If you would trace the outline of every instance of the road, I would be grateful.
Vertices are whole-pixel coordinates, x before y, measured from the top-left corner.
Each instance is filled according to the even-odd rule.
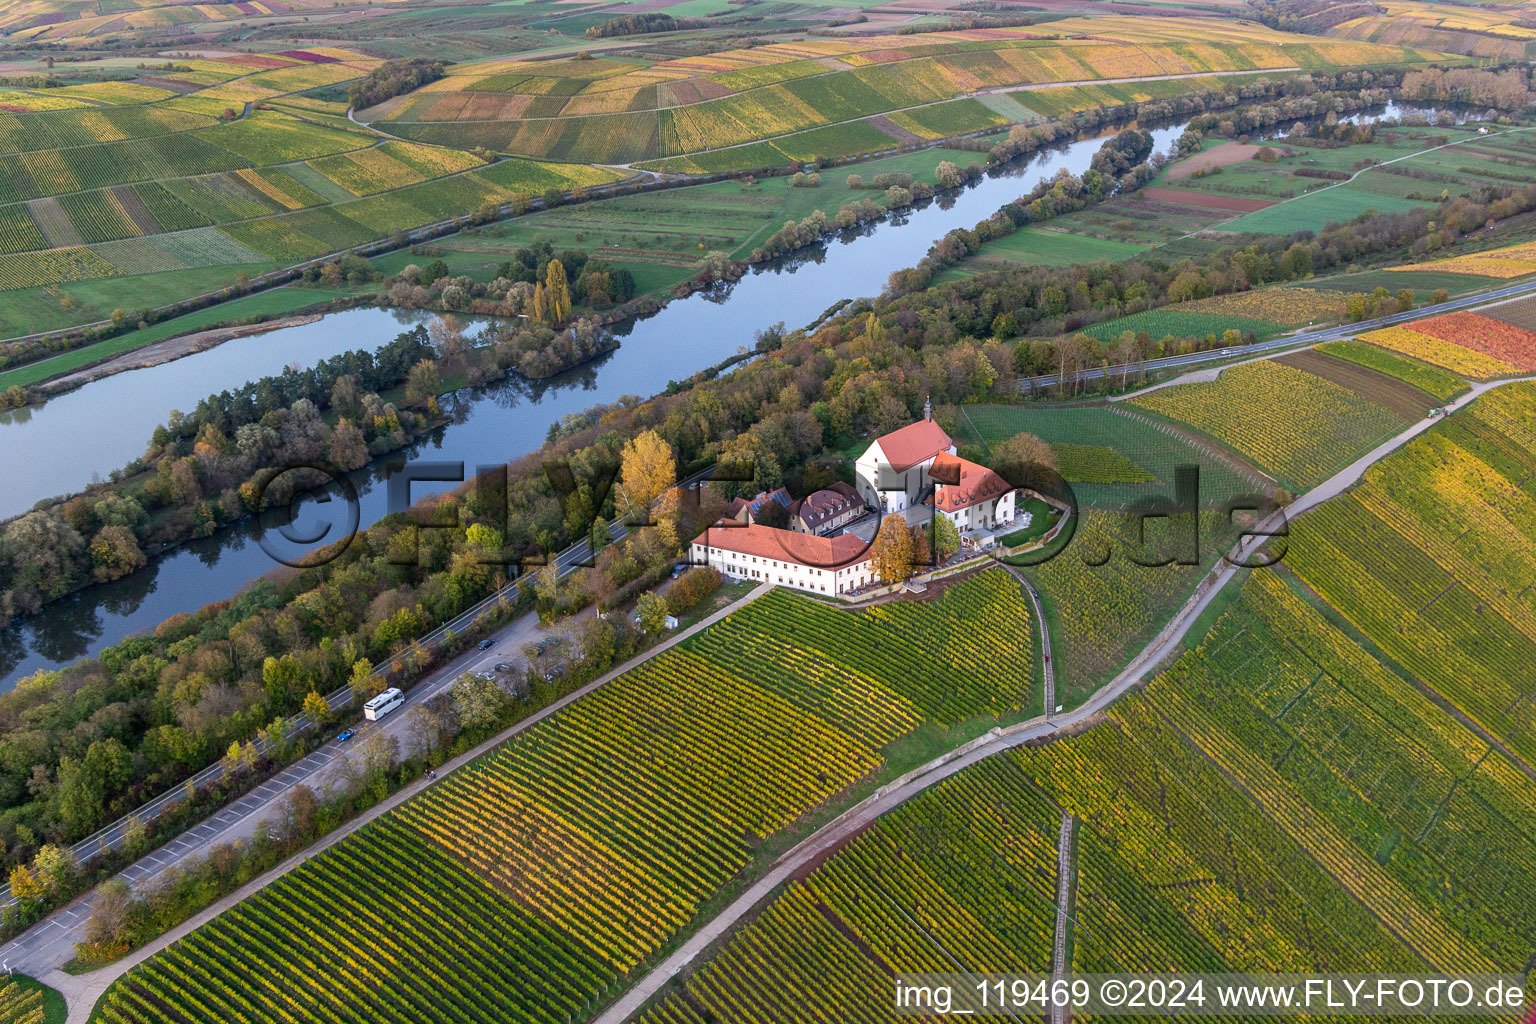
[[[1129,690],[1147,680],[1178,650],[1186,634],[1223,588],[1232,581],[1268,538],[1258,533],[1241,538],[1199,583],[1179,611],[1124,669],[1079,706],[1049,719],[1045,716],[994,730],[935,758],[886,785],[781,855],[747,890],[699,928],[595,1018],[592,1024],[624,1024],[671,980],[712,947],[784,883],[801,874],[883,816],[942,781],[987,758],[1028,743],[1066,735],[1086,726]],[[1267,518],[1257,529],[1270,532],[1358,482],[1368,468],[1440,422],[1438,417],[1419,421],[1355,461],[1284,509]],[[1536,375],[1475,384],[1470,392],[1446,407],[1451,412],[1491,390],[1518,381],[1536,380]]]
[[[1239,348],[1217,349],[1144,361],[1123,366],[1093,367],[1067,375],[1068,384],[1116,376],[1126,369],[1131,373],[1191,366],[1241,356],[1259,355],[1293,347],[1310,346],[1325,342],[1353,338],[1363,332],[1404,323],[1413,320],[1506,299],[1536,294],[1536,278],[1522,283],[1508,285],[1488,291],[1365,321],[1283,336]],[[1016,391],[1032,391],[1053,386],[1063,380],[1059,373],[1019,379],[1013,384]]]

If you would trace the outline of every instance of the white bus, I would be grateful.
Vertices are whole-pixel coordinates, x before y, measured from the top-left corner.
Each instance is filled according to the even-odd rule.
[[[404,695],[400,689],[391,687],[385,690],[365,703],[364,708],[364,717],[370,721],[377,721],[398,708],[404,703]]]

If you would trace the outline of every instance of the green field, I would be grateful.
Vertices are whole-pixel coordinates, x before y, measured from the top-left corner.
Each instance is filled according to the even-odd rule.
[[[1038,226],[1029,226],[1003,237],[985,243],[978,255],[972,258],[974,269],[982,269],[990,261],[1003,261],[1020,264],[1044,266],[1070,266],[1105,261],[1115,262],[1146,250],[1147,246],[1077,235]]]
[[[1347,222],[1372,209],[1382,214],[1432,206],[1432,202],[1417,202],[1374,194],[1349,186],[1340,186],[1320,191],[1224,222],[1220,229],[1227,231],[1286,235],[1301,230],[1321,231],[1329,222]]]
[[[1176,309],[1155,309],[1120,317],[1082,328],[1081,332],[1104,342],[1114,342],[1123,332],[1146,333],[1155,341],[1170,336],[1177,338],[1203,338],[1214,334],[1219,340],[1229,328],[1244,333],[1252,332],[1259,340],[1291,329],[1284,325],[1264,320],[1229,316],[1220,314],[1183,312]]]
[[[1381,270],[1312,279],[1305,282],[1305,287],[1322,290],[1369,293],[1379,287],[1386,288],[1393,294],[1405,287],[1414,289],[1417,302],[1428,302],[1433,292],[1441,288],[1454,295],[1482,289],[1501,286],[1507,282],[1499,278],[1426,271],[1398,271]]]
[[[1362,365],[1412,385],[1442,402],[1466,390],[1468,385],[1465,381],[1448,371],[1383,349],[1375,345],[1356,341],[1338,341],[1316,346],[1318,351]]]
[[[1217,457],[1214,449],[1203,450],[1166,428],[1113,405],[1058,407],[1018,405],[966,405],[965,410],[981,441],[994,445],[1025,431],[1055,446],[1070,446],[1065,455],[1058,449],[1062,475],[1073,487],[1080,504],[1115,508],[1153,496],[1173,497],[1175,468],[1179,465],[1196,465],[1200,472],[1201,502],[1210,505],[1220,504],[1233,496],[1253,492],[1261,482],[1256,473],[1238,473],[1227,459]]]
[[[1536,465],[1529,440],[1535,422],[1532,385],[1521,383],[1493,390],[1370,469],[1359,487],[1294,522],[1286,564],[1373,643],[1431,691],[1466,714],[1524,759],[1536,755],[1536,726],[1523,710],[1536,694],[1536,684],[1526,667],[1536,658],[1536,612],[1529,587],[1536,561],[1536,542],[1522,524],[1530,522],[1534,500],[1525,487]]]
[[[907,173],[930,183],[936,182],[935,167],[944,160],[967,166],[978,154],[963,151],[933,149],[875,160],[825,173],[818,188],[794,188],[787,177],[769,177],[750,185],[729,181],[562,207],[521,217],[433,243],[452,272],[488,281],[513,250],[546,239],[557,250],[577,247],[632,271],[641,292],[662,290],[697,273],[698,260],[710,251],[721,250],[737,260],[750,257],[752,250],[788,220],[800,221],[820,209],[830,220],[843,204],[862,199],[883,204],[881,190],[847,187],[848,174],[860,174],[866,182],[883,173]],[[422,256],[396,252],[374,261],[385,272],[395,272],[408,263],[422,263]]]

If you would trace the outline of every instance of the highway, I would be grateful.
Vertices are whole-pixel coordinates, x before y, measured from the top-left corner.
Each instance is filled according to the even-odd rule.
[[[1365,321],[1285,335],[1247,346],[1223,348],[1114,366],[1089,368],[1067,375],[1068,383],[1096,380],[1126,371],[1130,373],[1188,367],[1224,359],[1255,356],[1289,348],[1315,345],[1330,341],[1349,339],[1367,331],[1400,324],[1425,317],[1488,304],[1501,300],[1536,294],[1536,278],[1507,286]],[[1054,386],[1062,380],[1059,373],[1019,379],[1013,384],[1016,391],[1032,391]]]

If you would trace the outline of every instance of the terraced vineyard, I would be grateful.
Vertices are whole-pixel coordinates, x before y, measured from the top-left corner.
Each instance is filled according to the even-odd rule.
[[[926,721],[941,725],[1035,706],[1032,628],[1027,602],[1012,577],[995,570],[951,586],[940,598],[850,613],[776,591],[516,737],[500,750],[348,838],[124,977],[106,996],[102,1019],[110,1024],[194,1019],[210,1012],[222,1019],[367,1021],[425,1016],[452,1002],[456,1019],[553,1021],[582,1015],[690,920],[704,900],[748,865],[756,847],[878,767],[882,748]]]
[[[1191,425],[1253,460],[1255,464],[1300,487],[1312,486],[1404,427],[1407,421],[1358,397],[1341,386],[1310,373],[1268,360],[1257,360],[1225,369],[1215,382],[1197,382],[1158,389],[1130,398],[1130,404]]]
[[[1042,972],[1050,967],[1058,824],[1063,809],[1077,817],[1070,967],[1081,972],[1488,971],[1522,969],[1536,940],[1536,781],[1407,680],[1374,658],[1294,591],[1279,572],[1256,571],[1202,641],[1142,693],[1123,698],[1091,730],[997,755],[948,779],[887,816],[783,893],[642,1014],[641,1024],[764,1024],[793,1017],[797,1007],[828,1007],[828,1019],[891,1022],[890,978],[925,972]]]

